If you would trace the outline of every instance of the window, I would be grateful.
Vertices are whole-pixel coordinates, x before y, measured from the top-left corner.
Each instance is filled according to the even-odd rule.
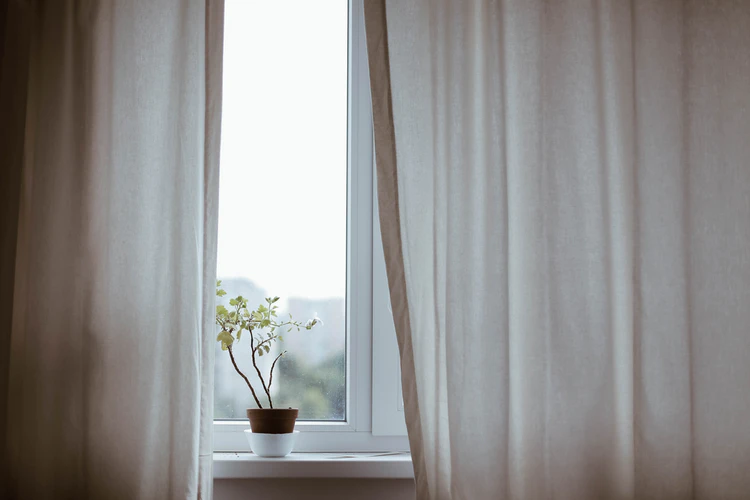
[[[269,296],[280,296],[279,317],[291,313],[294,318],[305,319],[318,315],[324,322],[313,331],[289,332],[283,344],[275,344],[270,356],[259,359],[263,373],[268,373],[271,362],[282,348],[288,353],[277,365],[274,398],[277,407],[292,406],[300,408],[299,419],[345,421],[346,401],[346,348],[347,110],[347,5],[341,2],[256,2],[237,0],[226,2],[224,84],[224,105],[222,119],[221,172],[218,261],[217,273],[229,297],[244,296],[254,307]],[[244,418],[250,392],[217,344],[215,412],[216,418]],[[237,347],[237,362],[256,388],[261,385],[240,343]]]
[[[401,402],[398,357],[374,202],[371,110],[361,0],[271,2],[225,1],[224,87],[222,128],[218,274],[229,296],[243,295],[254,305],[268,295],[281,296],[280,312],[304,321],[317,313],[324,325],[311,331],[289,332],[282,347],[289,352],[276,367],[272,392],[275,406],[300,407],[298,451],[387,451],[408,449]],[[217,342],[215,382],[215,450],[247,450],[245,408],[254,406],[248,389]],[[256,376],[239,343],[236,353],[238,363],[248,377]]]

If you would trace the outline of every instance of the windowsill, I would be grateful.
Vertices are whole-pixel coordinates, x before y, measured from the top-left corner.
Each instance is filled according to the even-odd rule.
[[[413,478],[413,468],[410,454],[401,452],[383,453],[295,453],[283,458],[265,458],[249,453],[236,453],[218,452],[213,455],[213,470],[215,479],[274,478],[362,478],[407,479]]]

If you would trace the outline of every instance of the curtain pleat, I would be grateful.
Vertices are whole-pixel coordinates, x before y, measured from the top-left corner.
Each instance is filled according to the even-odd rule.
[[[388,207],[390,213],[381,219],[381,233],[384,247],[389,249],[385,255],[387,276],[400,354],[400,364],[403,375],[402,393],[405,405],[410,408],[407,417],[420,416],[412,342],[411,325],[407,297],[407,287],[400,227],[398,176],[393,125],[393,115],[390,76],[385,5],[379,2],[365,2],[364,6],[367,23],[367,46],[370,74],[379,74],[381,78],[371,78],[371,88],[373,112],[373,130],[377,153],[377,195],[380,206]],[[424,455],[415,452],[412,456],[418,491],[427,491]],[[421,422],[419,418],[410,418],[407,424],[411,449],[419,449],[423,439]]]
[[[0,497],[9,498],[9,440],[6,432],[8,415],[5,397],[9,388],[9,366],[11,350],[11,335],[13,320],[13,297],[15,286],[16,253],[20,204],[28,78],[28,68],[31,33],[30,27],[32,12],[29,5],[19,2],[7,2],[0,7],[0,118],[0,215],[0,401],[4,401],[0,408]]]
[[[750,3],[714,1],[434,1],[404,2],[385,0],[365,3],[373,101],[380,218],[395,320],[401,353],[405,407],[419,498],[594,498],[744,498],[750,490],[746,469],[750,464],[750,334],[750,140]]]

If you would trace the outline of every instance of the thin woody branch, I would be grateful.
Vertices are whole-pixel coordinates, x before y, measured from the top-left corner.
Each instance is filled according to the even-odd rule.
[[[238,374],[244,379],[251,391],[256,403],[260,409],[262,406],[249,380],[239,368],[235,360],[232,350],[232,345],[228,346],[227,345],[227,349],[234,367]]]
[[[266,385],[263,377],[261,371],[257,365],[256,358],[256,350],[254,344],[254,338],[253,331],[249,330],[251,346],[252,363],[254,367],[261,382],[263,388],[267,396],[269,403],[270,408],[273,408],[272,400],[269,389]]]
[[[279,358],[283,356],[287,351],[284,351],[278,355],[274,360],[271,367],[270,372],[268,387],[270,392],[270,390],[273,378],[273,373],[276,363],[279,359]]]

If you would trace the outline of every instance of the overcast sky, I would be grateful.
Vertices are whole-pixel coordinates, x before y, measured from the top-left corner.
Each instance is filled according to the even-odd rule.
[[[316,298],[344,296],[346,261],[346,131],[347,94],[347,0],[288,0],[282,1],[226,0],[225,30],[218,271],[220,277],[246,276],[272,295]]]

